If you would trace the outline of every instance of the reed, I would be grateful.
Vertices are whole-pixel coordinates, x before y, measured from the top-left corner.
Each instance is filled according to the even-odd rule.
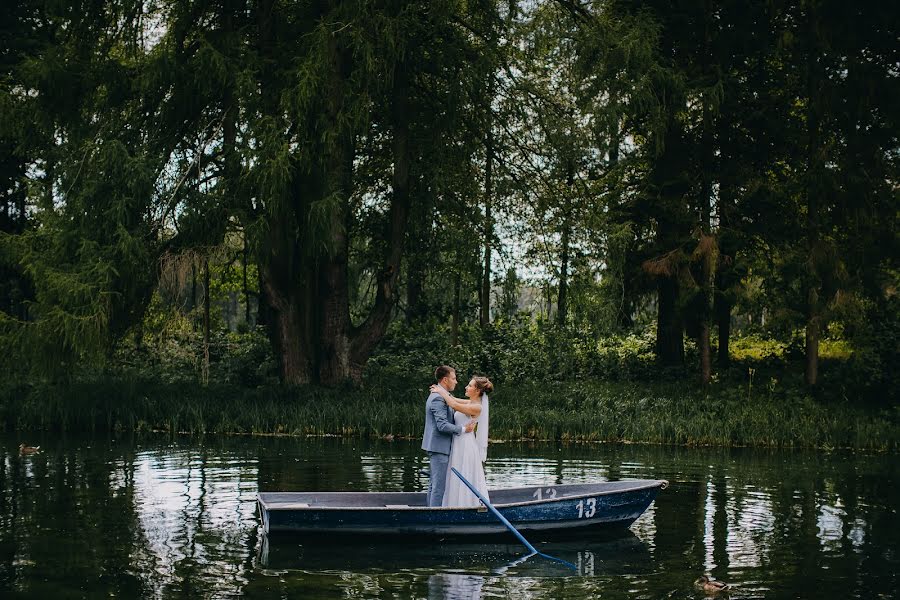
[[[492,438],[510,440],[550,440],[674,444],[704,446],[755,446],[895,451],[900,449],[900,410],[874,409],[848,403],[816,401],[797,386],[763,387],[762,391],[732,384],[716,384],[705,390],[682,382],[650,383],[585,381],[557,384],[526,383],[501,389],[492,398]],[[354,437],[417,437],[421,435],[426,385],[398,380],[368,382],[363,388],[279,387],[244,388],[227,385],[189,386],[138,380],[108,379],[64,385],[10,385],[0,388],[0,421],[6,429],[68,431],[151,431],[223,434],[334,435]]]

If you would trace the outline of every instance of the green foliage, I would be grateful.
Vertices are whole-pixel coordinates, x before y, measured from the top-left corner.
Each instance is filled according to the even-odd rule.
[[[831,354],[840,357],[834,361],[834,368],[830,374],[826,372],[824,383],[851,403],[862,397],[882,406],[892,406],[897,402],[899,382],[896,366],[900,360],[900,298],[893,295],[882,303],[864,303],[853,317],[839,322],[843,327],[843,339],[831,340]],[[825,346],[823,354],[830,349]],[[852,350],[847,353],[848,346]]]
[[[165,383],[194,385],[201,381],[203,355],[203,336],[188,328],[178,332],[168,331],[168,336],[150,341],[146,336],[140,346],[128,337],[119,344],[114,363],[106,367],[107,376],[148,379]],[[211,336],[209,348],[210,360],[209,379],[220,383],[249,388],[277,383],[277,369],[268,338],[261,330],[248,333],[233,333],[220,331]]]
[[[82,5],[26,0],[8,6],[0,37],[0,351],[12,376],[39,380],[77,375],[82,369],[125,371],[170,382],[194,380],[202,354],[200,297],[186,301],[188,265],[196,282],[203,265],[209,265],[211,306],[211,378],[262,385],[281,362],[243,318],[244,336],[224,332],[222,298],[253,295],[277,349],[293,348],[338,381],[336,348],[352,348],[354,368],[362,366],[398,304],[414,328],[394,327],[368,374],[424,373],[445,360],[509,381],[536,378],[551,382],[668,380],[682,377],[681,347],[692,362],[707,344],[682,343],[712,325],[712,296],[733,320],[732,369],[715,374],[719,379],[802,368],[804,330],[822,331],[822,393],[827,396],[894,398],[897,333],[896,218],[900,116],[896,94],[896,9],[882,5],[614,1],[598,3],[553,2],[257,3],[116,0]],[[486,244],[505,267],[495,324],[481,331],[467,324],[490,299],[480,297],[480,282],[499,273],[483,273]],[[546,316],[516,314],[517,294],[525,272],[546,295]],[[462,322],[460,346],[450,348],[445,324],[457,314]],[[290,380],[316,380],[315,365]],[[677,364],[660,371],[655,360]]]
[[[112,359],[105,364],[104,371],[108,377],[147,379],[165,383],[194,385],[200,382],[204,357],[203,332],[197,325],[201,320],[202,306],[183,312],[163,302],[159,294],[155,294],[142,324],[121,340]],[[211,305],[217,308],[212,313],[213,326],[209,346],[209,379],[218,383],[251,388],[263,385],[271,385],[277,382],[277,368],[269,339],[261,328],[241,333],[227,331],[221,316],[221,296],[214,291]]]
[[[514,319],[519,311],[518,302],[521,291],[522,283],[515,269],[510,266],[501,282],[500,289],[500,301],[497,309],[502,319]]]
[[[759,363],[763,361],[773,361],[783,359],[788,346],[787,344],[776,339],[765,338],[758,335],[746,335],[732,340],[729,347],[732,357],[739,362],[746,362]]]
[[[594,442],[636,442],[692,445],[749,446],[895,451],[900,449],[900,412],[874,411],[848,405],[822,405],[798,387],[779,384],[734,387],[715,384],[706,392],[682,383],[654,384],[587,382],[577,383],[516,382],[494,391],[491,435],[494,441],[523,439]],[[353,437],[380,437],[389,435],[414,439],[421,435],[422,403],[427,394],[427,379],[373,379],[362,389],[333,389],[309,386],[245,388],[216,384],[204,388],[140,379],[101,380],[64,387],[42,385],[0,386],[0,421],[6,428],[60,431],[157,431],[175,433],[338,435]]]
[[[446,324],[434,322],[407,327],[396,323],[368,365],[367,374],[381,380],[411,377],[428,379],[438,364],[449,364],[459,368],[461,379],[476,374],[486,374],[498,385],[515,385],[521,382],[541,382],[567,384],[580,381],[631,382],[638,384],[667,381],[678,382],[694,381],[689,368],[660,368],[654,351],[655,333],[651,326],[641,335],[597,336],[588,332],[522,316],[511,320],[496,320],[487,330],[472,325],[460,328],[460,345],[452,346]],[[857,346],[847,339],[829,339],[822,342],[823,384],[818,397],[839,401],[861,401],[891,407],[896,399],[896,387],[888,384],[896,378],[886,361],[896,356],[896,349],[886,346]],[[715,379],[727,386],[738,387],[744,384],[751,369],[759,379],[793,381],[801,369],[796,365],[803,360],[803,353],[791,350],[803,337],[794,336],[794,342],[753,335],[731,339],[731,366],[715,374]],[[896,321],[882,319],[878,339],[891,337],[884,329],[895,326]],[[685,340],[689,361],[695,360],[697,348],[690,340]]]
[[[209,387],[200,385],[203,342],[196,326],[197,311],[175,312],[156,295],[142,327],[124,339],[104,371],[83,371],[78,380],[63,384],[9,379],[0,388],[0,420],[6,428],[64,430],[121,430],[177,432],[416,437],[421,434],[421,405],[436,364],[456,365],[462,382],[474,374],[487,374],[496,384],[493,435],[496,439],[536,439],[570,441],[669,443],[692,445],[735,445],[900,450],[900,415],[890,400],[876,396],[893,375],[890,369],[873,370],[872,347],[862,358],[843,358],[840,353],[822,361],[826,393],[815,396],[806,391],[791,361],[790,344],[757,336],[733,339],[733,366],[717,373],[709,387],[699,387],[683,369],[660,370],[655,359],[653,329],[642,336],[593,337],[549,322],[521,316],[486,328],[463,326],[459,345],[452,347],[447,324],[395,325],[367,367],[360,386],[331,389],[313,386],[288,388],[277,384],[276,363],[266,336],[257,331],[239,335],[215,328],[210,343]],[[839,339],[830,343],[846,346],[848,341]]]
[[[459,345],[452,347],[446,327],[433,323],[410,327],[394,327],[370,363],[369,371],[373,373],[412,374],[428,378],[437,364],[450,364],[460,369],[462,377],[478,374],[488,375],[495,383],[506,384],[522,381],[564,382],[575,380],[599,379],[609,381],[632,381],[656,379],[660,377],[653,351],[653,334],[601,338],[543,320],[533,321],[525,316],[507,321],[497,320],[488,329],[472,326],[461,328]],[[677,370],[661,376],[678,376]]]

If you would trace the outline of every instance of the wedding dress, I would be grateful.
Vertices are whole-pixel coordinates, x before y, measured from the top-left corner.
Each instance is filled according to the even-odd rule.
[[[482,411],[478,419],[478,427],[475,431],[454,436],[449,461],[445,491],[442,503],[443,507],[468,507],[480,505],[480,501],[450,468],[455,468],[489,501],[489,496],[482,462],[486,459],[488,424],[487,396],[482,396]],[[464,427],[472,418],[458,410],[454,415],[454,424]]]

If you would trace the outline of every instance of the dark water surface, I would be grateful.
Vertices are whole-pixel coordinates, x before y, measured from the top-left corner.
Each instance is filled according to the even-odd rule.
[[[705,572],[734,585],[730,598],[897,598],[900,540],[898,456],[894,455],[593,445],[492,444],[487,472],[490,487],[568,483],[636,478],[668,479],[672,484],[628,531],[580,540],[539,544],[539,549],[578,564],[578,575],[557,564],[536,557],[515,565],[524,552],[518,544],[418,543],[364,539],[338,544],[309,543],[290,538],[267,540],[260,534],[255,502],[257,492],[283,490],[421,491],[428,482],[417,471],[427,464],[416,442],[277,438],[83,438],[3,434],[0,443],[0,596],[15,598],[190,598],[244,596],[254,598],[517,598],[703,598],[691,582]],[[18,443],[41,444],[40,454],[20,457]]]

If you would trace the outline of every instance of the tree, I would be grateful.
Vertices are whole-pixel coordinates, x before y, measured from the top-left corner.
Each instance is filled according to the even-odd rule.
[[[279,355],[283,381],[332,383],[359,376],[369,354],[384,333],[395,304],[415,177],[411,165],[438,157],[416,137],[434,122],[451,128],[461,114],[452,101],[470,102],[469,82],[484,79],[475,57],[481,43],[465,24],[493,19],[491,6],[483,5],[334,2],[294,5],[223,0],[211,3],[117,4],[97,5],[78,17],[74,9],[34,7],[54,29],[41,53],[61,58],[35,63],[30,52],[14,66],[17,110],[46,112],[43,142],[28,160],[46,162],[47,194],[38,214],[43,224],[32,237],[8,240],[17,260],[39,283],[35,324],[49,342],[63,335],[65,351],[74,355],[107,347],[142,316],[155,283],[154,264],[163,253],[198,245],[214,245],[235,226],[247,234],[250,254],[258,263],[263,317]],[[379,255],[374,298],[360,322],[351,320],[349,262],[356,235],[369,235],[368,244]],[[365,188],[357,178],[365,149],[378,153],[386,188]],[[361,224],[353,207],[370,202],[374,221]],[[425,113],[431,97],[447,94],[452,98],[436,113]],[[75,93],[65,81],[77,77]],[[76,261],[59,261],[57,256],[74,256]],[[54,253],[37,253],[50,245]]]

